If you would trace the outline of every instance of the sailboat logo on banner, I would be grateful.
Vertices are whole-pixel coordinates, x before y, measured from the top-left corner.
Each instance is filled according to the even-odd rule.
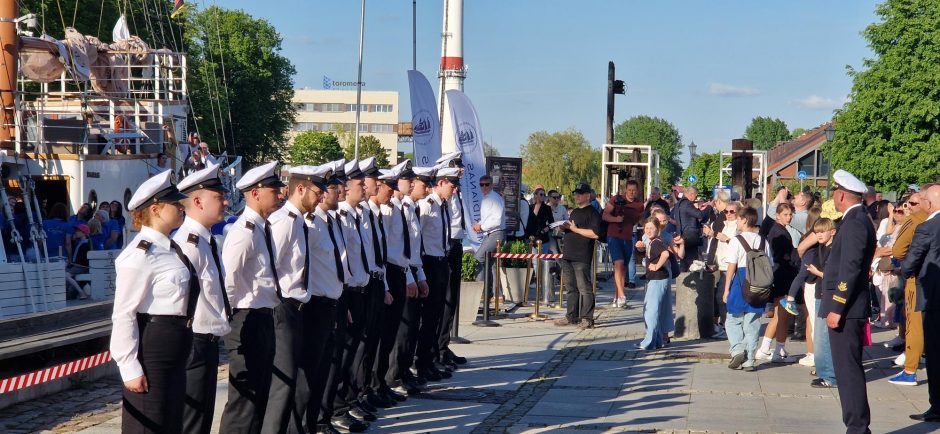
[[[429,142],[432,138],[433,129],[432,128],[432,115],[426,110],[423,109],[414,114],[413,132],[414,138],[420,145],[424,145],[429,144]]]
[[[476,139],[477,135],[474,126],[466,122],[461,122],[457,128],[457,136],[458,142],[464,154],[472,152],[477,145]]]

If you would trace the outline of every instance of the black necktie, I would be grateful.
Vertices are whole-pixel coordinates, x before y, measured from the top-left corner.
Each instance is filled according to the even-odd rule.
[[[384,257],[382,255],[378,233],[376,226],[376,222],[373,214],[370,209],[368,213],[370,221],[370,226],[372,234],[374,255],[376,266],[380,267],[384,265],[385,261]],[[378,219],[381,220],[381,217]]]
[[[400,209],[400,214],[403,228],[402,232],[404,236],[404,254],[406,258],[411,259],[411,249],[410,230],[406,218],[404,210],[405,204],[403,203]]]
[[[334,256],[336,268],[337,276],[341,283],[345,283],[342,262],[339,249],[334,232],[333,225],[334,220],[332,216],[327,215],[328,225],[328,233],[332,242],[334,249]]]
[[[309,231],[307,226],[305,222],[301,218],[301,222],[303,237],[303,242],[305,246],[304,264],[303,268],[302,277],[305,291],[309,291],[309,263],[310,261],[309,256],[310,252],[309,237]]]
[[[448,247],[448,243],[450,236],[450,218],[447,200],[443,200],[440,207],[441,209],[442,231],[443,241],[442,239],[443,251],[445,256],[447,255]]]
[[[175,241],[171,239],[169,244],[186,267],[190,274],[187,303],[186,315],[190,323],[190,326],[194,317],[199,295],[201,288],[199,280],[194,267],[191,262],[182,251],[180,247]]]
[[[270,223],[266,219],[264,229],[264,233],[265,243],[270,263],[272,273],[278,298],[283,300],[283,296],[279,282],[279,279],[275,264],[275,259],[273,251],[272,235],[270,228]]]
[[[232,315],[232,311],[225,287],[224,278],[216,241],[214,237],[210,234],[210,240],[209,244],[211,249],[212,256],[218,272],[219,278],[219,284],[221,289],[226,317],[231,322]]]
[[[361,258],[363,265],[364,269],[366,273],[370,273],[370,268],[368,264],[367,257],[362,239],[361,228],[361,220],[357,213],[354,218],[356,225],[357,234],[359,235],[360,243],[360,248]],[[352,212],[355,213],[355,211]]]
[[[414,211],[415,218],[418,225],[418,233],[421,238],[420,241],[420,253],[423,257],[425,254],[425,247],[424,247],[422,231],[421,226],[421,215],[420,208],[416,204]]]
[[[388,258],[387,239],[386,233],[384,229],[384,223],[383,221],[384,219],[381,213],[378,217],[378,224],[379,230],[382,235],[381,244],[382,242],[382,256],[383,260],[382,261],[383,265],[387,262]]]
[[[457,201],[461,225],[466,233],[467,231],[466,220],[464,217],[464,210],[462,204],[462,198],[461,193],[459,187],[456,193]]]

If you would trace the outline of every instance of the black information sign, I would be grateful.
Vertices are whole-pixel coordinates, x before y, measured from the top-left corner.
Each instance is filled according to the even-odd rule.
[[[486,164],[487,173],[493,178],[493,185],[494,191],[500,194],[504,200],[505,208],[505,228],[507,233],[512,233],[517,231],[520,219],[519,210],[522,159],[509,157],[486,157]]]

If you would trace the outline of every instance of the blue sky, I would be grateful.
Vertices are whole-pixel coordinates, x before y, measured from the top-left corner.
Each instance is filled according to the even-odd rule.
[[[852,88],[844,66],[859,66],[871,53],[860,31],[875,20],[873,0],[797,0],[775,1],[737,0],[465,0],[464,57],[469,69],[465,90],[480,114],[484,138],[507,156],[516,155],[530,133],[540,130],[556,131],[576,127],[597,147],[605,138],[607,61],[612,59],[617,65],[617,78],[627,81],[627,96],[616,96],[616,123],[638,114],[662,117],[677,126],[685,144],[694,139],[700,153],[729,148],[731,139],[741,136],[753,116],[773,116],[784,120],[790,128],[810,128],[827,121]],[[284,53],[297,66],[296,87],[320,88],[323,76],[355,82],[358,51],[359,0],[225,0],[217,3],[269,20],[284,36]],[[412,64],[411,0],[367,0],[363,79],[371,90],[399,90],[403,120],[410,120],[406,71]],[[439,63],[443,0],[418,0],[418,68],[435,83]],[[203,0],[189,2],[204,6],[214,3]]]

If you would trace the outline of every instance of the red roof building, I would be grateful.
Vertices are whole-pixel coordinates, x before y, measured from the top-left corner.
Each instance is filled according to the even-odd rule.
[[[829,172],[828,156],[821,150],[821,146],[827,142],[826,130],[831,124],[830,121],[808,131],[796,139],[778,143],[768,151],[767,189],[765,193],[768,197],[772,197],[782,181],[799,181],[798,175],[801,170],[807,174],[803,184],[815,189],[824,189],[828,186]]]

